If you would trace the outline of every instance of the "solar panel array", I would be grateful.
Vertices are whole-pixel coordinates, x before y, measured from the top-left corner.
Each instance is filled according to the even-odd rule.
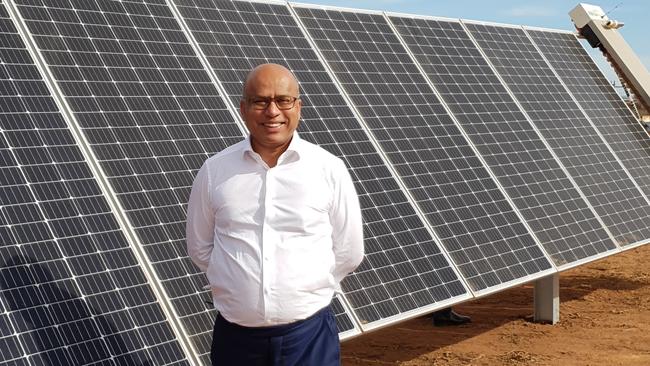
[[[464,29],[460,22],[390,16],[391,20],[418,61],[458,121],[509,195],[557,266],[568,264],[615,249],[614,243],[546,145],[514,101]]]
[[[189,364],[146,277],[87,161],[35,64],[10,19],[4,5],[0,4],[0,58],[0,85],[2,105],[0,123],[0,184],[2,205],[0,211],[0,364],[5,365],[160,364]]]
[[[645,241],[650,237],[650,228],[647,224],[647,218],[650,213],[650,207],[647,199],[573,99],[524,31],[520,28],[468,23],[467,27],[524,110],[541,133],[605,224],[619,245],[627,245]]]
[[[575,37],[571,34],[558,32],[537,30],[526,30],[532,39],[581,107],[605,140],[616,154],[646,195],[650,192],[650,161],[647,153],[650,149],[650,141],[644,128],[631,113],[629,109],[597,67]]]
[[[185,206],[194,175],[206,158],[244,137],[244,127],[236,111],[244,78],[249,69],[263,62],[283,63],[300,79],[304,107],[300,135],[344,159],[353,177],[363,210],[366,257],[359,269],[345,279],[333,305],[342,338],[528,281],[649,241],[650,229],[642,223],[650,211],[646,193],[650,185],[647,135],[572,35],[566,32],[273,2],[218,0],[11,0],[0,1],[0,189],[0,365],[95,364],[207,365],[214,312],[207,303],[206,280],[186,256],[184,237]]]

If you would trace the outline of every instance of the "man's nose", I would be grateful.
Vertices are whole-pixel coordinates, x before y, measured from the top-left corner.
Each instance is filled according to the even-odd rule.
[[[278,108],[275,100],[271,100],[269,103],[268,107],[265,109],[265,113],[268,115],[276,115],[280,113],[280,109]]]

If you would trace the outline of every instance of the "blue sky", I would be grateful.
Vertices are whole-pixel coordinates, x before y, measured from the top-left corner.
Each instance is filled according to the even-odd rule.
[[[400,12],[404,13],[476,20],[568,30],[574,30],[573,25],[568,14],[580,1],[557,0],[531,1],[496,0],[492,1],[462,0],[443,1],[425,0],[302,0],[303,3],[319,4],[342,7]],[[600,6],[607,13],[609,18],[625,23],[624,27],[619,30],[628,43],[649,70],[650,68],[650,41],[647,36],[650,30],[647,19],[650,14],[650,0],[607,0],[605,1],[585,1],[590,4]],[[614,74],[600,53],[591,51],[592,58],[596,61],[610,81],[615,79]]]

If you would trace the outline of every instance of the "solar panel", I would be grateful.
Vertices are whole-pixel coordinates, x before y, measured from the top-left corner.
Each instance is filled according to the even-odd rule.
[[[271,62],[282,64],[293,70],[300,81],[303,102],[302,121],[299,131],[301,137],[320,145],[345,161],[355,182],[363,210],[366,259],[362,265],[342,282],[345,297],[365,329],[386,323],[405,313],[431,310],[432,304],[461,300],[469,295],[445,258],[379,155],[295,21],[286,5],[243,1],[197,1],[189,2],[178,2],[177,7],[190,30],[234,105],[238,105],[245,76],[249,70],[260,63]],[[348,331],[354,329],[342,310],[338,319],[339,330]]]
[[[467,27],[523,108],[569,172],[616,240],[622,246],[647,240],[650,236],[650,228],[647,224],[647,218],[650,213],[650,206],[645,198],[576,104],[522,29],[505,26],[467,23]]]
[[[11,20],[6,8],[0,2],[0,162],[0,361],[2,365],[83,365],[189,364],[143,271],[72,133]]]
[[[607,80],[573,34],[548,31],[527,29],[528,33],[564,83],[600,133],[647,196],[650,191],[650,140],[645,130]]]
[[[587,258],[595,258],[618,248],[615,244],[533,127],[526,118],[459,22],[398,16],[389,16],[407,45],[457,120],[508,194],[548,253],[558,267],[579,263]]]
[[[72,1],[42,2],[19,0],[17,6],[55,80],[120,204],[178,317],[197,351],[207,364],[214,313],[208,310],[205,301],[211,297],[202,290],[207,281],[186,255],[185,234],[185,209],[194,176],[205,159],[223,148],[242,139],[243,134],[218,92],[165,1],[111,2]]]
[[[373,13],[355,13],[330,9],[320,9],[295,6],[295,10],[341,84],[364,119],[369,129],[433,228],[472,289],[477,292],[486,291],[531,279],[552,268],[550,263],[445,110],[383,17]]]

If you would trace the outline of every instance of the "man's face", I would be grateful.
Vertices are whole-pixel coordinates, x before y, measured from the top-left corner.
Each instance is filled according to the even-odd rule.
[[[301,107],[301,101],[297,99],[291,109],[280,109],[277,102],[271,102],[265,109],[260,109],[259,105],[270,98],[294,98],[298,97],[299,90],[296,80],[287,70],[271,66],[258,69],[247,82],[243,99],[240,103],[240,113],[250,133],[254,150],[265,149],[276,149],[288,146],[294,131],[298,127]]]

